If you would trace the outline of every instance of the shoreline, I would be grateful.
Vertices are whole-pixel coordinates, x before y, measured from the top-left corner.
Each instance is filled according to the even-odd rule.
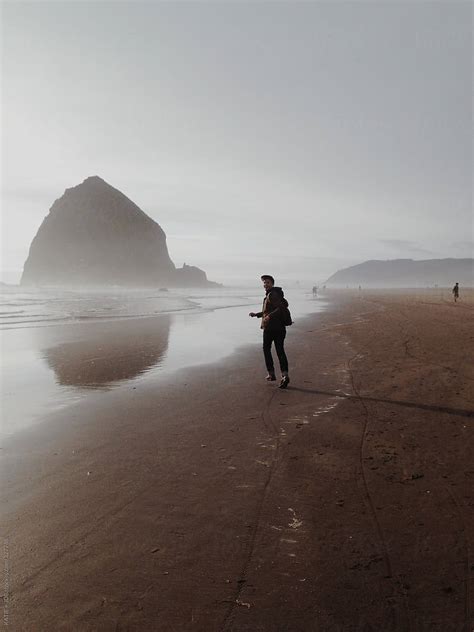
[[[218,374],[223,371],[228,371],[230,366],[240,358],[251,355],[257,359],[256,366],[260,365],[260,382],[264,387],[266,371],[261,346],[261,330],[257,329],[255,341],[237,344],[225,355],[217,359],[204,360],[183,366],[177,366],[162,373],[159,366],[118,383],[112,383],[109,387],[91,389],[77,395],[74,402],[62,404],[48,410],[35,422],[6,435],[0,449],[6,453],[10,447],[16,450],[15,446],[31,442],[41,441],[44,436],[58,431],[67,433],[70,426],[65,426],[63,421],[65,416],[69,416],[73,419],[86,416],[94,410],[119,407],[132,395],[136,400],[141,393],[145,398],[155,394],[157,390],[165,392],[167,388],[190,384],[201,371],[210,374]],[[303,328],[323,314],[331,313],[331,303],[325,300],[325,306],[319,311],[304,315],[298,319],[298,325]],[[273,349],[276,372],[279,374],[278,357]],[[167,315],[160,315],[148,318],[154,322]],[[84,412],[77,409],[84,407]],[[285,344],[288,346],[288,336]],[[297,329],[292,325],[291,330]]]
[[[94,319],[37,327],[22,327],[15,330],[2,331],[2,385],[3,407],[2,441],[22,428],[28,429],[59,408],[67,409],[70,404],[93,396],[94,391],[107,391],[127,387],[132,383],[137,387],[144,381],[168,380],[178,369],[215,362],[230,355],[238,346],[252,343],[260,338],[255,323],[251,323],[247,315],[252,304],[248,302],[247,312],[234,295],[214,298],[204,296],[200,310],[169,313],[165,312],[147,316],[110,319]],[[322,301],[309,301],[303,293],[294,295],[297,314],[321,310]],[[225,306],[217,303],[226,302]]]
[[[335,293],[330,310],[298,320],[286,339],[292,380],[287,392],[265,383],[261,348],[244,346],[218,364],[179,370],[175,383],[112,391],[99,401],[82,402],[62,429],[58,412],[52,432],[36,428],[34,444],[17,438],[8,445],[16,452],[4,458],[3,533],[8,539],[11,565],[9,613],[12,629],[43,629],[54,620],[56,629],[95,630],[304,630],[440,630],[462,630],[472,613],[467,552],[474,542],[471,466],[473,395],[468,359],[474,345],[467,332],[473,321],[471,302],[457,312],[448,304],[418,300],[415,296],[365,292],[363,296]],[[450,344],[446,324],[464,346]]]

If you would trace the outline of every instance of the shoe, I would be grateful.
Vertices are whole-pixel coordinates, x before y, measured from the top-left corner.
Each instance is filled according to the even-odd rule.
[[[283,376],[282,377],[279,386],[279,388],[284,389],[286,389],[289,383],[290,383],[290,379],[289,376],[285,375]]]
[[[276,381],[276,377],[274,373],[269,373],[266,377],[265,379],[268,381]]]

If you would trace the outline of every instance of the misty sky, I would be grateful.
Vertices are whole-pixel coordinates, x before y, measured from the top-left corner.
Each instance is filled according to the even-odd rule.
[[[472,256],[472,6],[470,2],[154,2],[4,2],[2,8],[2,280],[18,282],[30,242],[55,199],[90,175],[98,175],[126,194],[165,229],[173,262],[199,265],[216,281],[248,279],[269,271],[280,279],[323,280],[338,268],[374,258],[423,258]]]

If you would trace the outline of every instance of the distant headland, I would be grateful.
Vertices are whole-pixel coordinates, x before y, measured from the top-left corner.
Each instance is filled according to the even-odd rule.
[[[465,286],[474,286],[474,258],[447,258],[445,259],[417,260],[409,259],[381,260],[372,260],[340,270],[327,279],[326,285],[334,287],[358,286],[387,288],[394,287],[405,287],[452,286],[456,281]]]

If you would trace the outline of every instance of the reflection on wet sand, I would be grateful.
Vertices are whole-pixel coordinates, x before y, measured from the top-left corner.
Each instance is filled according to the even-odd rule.
[[[42,355],[54,372],[60,385],[93,388],[102,388],[117,382],[134,378],[161,363],[168,347],[170,316],[163,315],[158,318],[138,319],[89,324],[81,328],[74,340],[64,341],[42,350]]]

